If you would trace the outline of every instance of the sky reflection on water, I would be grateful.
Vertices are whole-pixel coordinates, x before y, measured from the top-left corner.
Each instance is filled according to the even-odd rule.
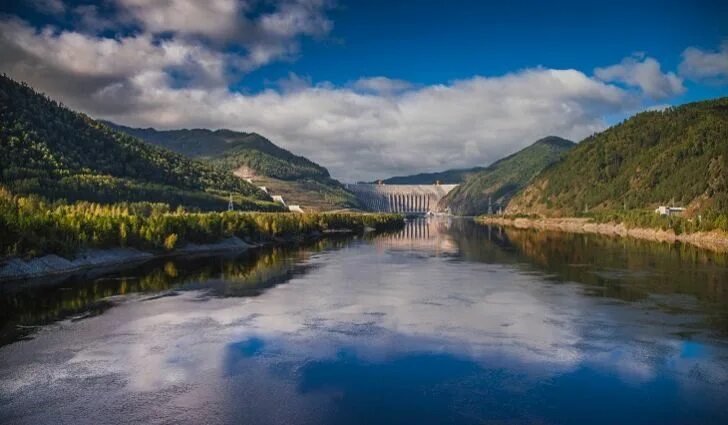
[[[94,317],[76,321],[64,320],[45,327],[28,339],[0,348],[0,423],[55,423],[57,419],[78,423],[168,422],[185,423],[375,423],[724,423],[728,418],[728,339],[724,331],[728,275],[724,258],[689,249],[611,239],[484,228],[467,221],[415,223],[401,235],[321,243],[317,246],[258,254],[253,258],[204,261],[201,267],[159,265],[145,273],[167,276],[156,288],[168,296],[154,296],[155,290],[111,298],[113,306]]]

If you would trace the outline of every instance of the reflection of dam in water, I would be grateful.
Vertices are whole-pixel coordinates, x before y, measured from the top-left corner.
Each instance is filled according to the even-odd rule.
[[[419,251],[433,254],[448,253],[452,254],[457,252],[457,246],[452,238],[447,234],[452,222],[449,218],[422,218],[424,219],[411,220],[407,222],[405,226],[400,232],[389,235],[383,235],[376,238],[375,242],[378,249],[410,251]]]
[[[350,184],[345,187],[354,194],[365,209],[369,211],[422,214],[438,210],[437,205],[441,199],[457,186],[456,184],[414,185],[357,184]]]

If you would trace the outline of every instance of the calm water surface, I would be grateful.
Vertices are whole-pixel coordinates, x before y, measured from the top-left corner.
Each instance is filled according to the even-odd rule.
[[[265,250],[234,257],[168,261],[109,274],[1,287],[0,296],[0,423],[18,424],[223,423],[277,424],[300,423],[322,424],[345,423],[728,424],[728,258],[691,248],[589,236],[490,228],[462,220],[412,221],[401,234],[324,241],[303,247]]]

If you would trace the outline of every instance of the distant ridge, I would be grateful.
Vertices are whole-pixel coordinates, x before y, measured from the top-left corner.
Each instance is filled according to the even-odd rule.
[[[575,146],[574,142],[555,136],[549,136],[535,142],[531,145],[515,153],[496,162],[482,170],[469,176],[463,183],[448,194],[440,203],[440,209],[449,208],[452,213],[458,215],[475,215],[487,213],[489,208],[505,207],[513,196],[534,178],[543,169],[560,160],[566,151]]]
[[[276,145],[266,138],[256,133],[239,132],[225,129],[216,130],[200,129],[159,130],[151,128],[133,128],[108,122],[104,123],[111,128],[192,158],[203,159],[230,170],[243,166],[249,167],[259,174],[285,180],[293,180],[302,178],[329,179],[330,175],[327,169],[302,156],[298,156]]]

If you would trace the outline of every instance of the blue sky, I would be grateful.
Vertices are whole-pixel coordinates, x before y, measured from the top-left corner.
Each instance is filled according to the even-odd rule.
[[[181,0],[105,0],[96,2],[61,0],[10,0],[0,4],[0,70],[87,114],[129,125],[164,128],[207,127],[259,132],[286,148],[309,157],[330,168],[335,177],[350,181],[390,175],[488,164],[551,133],[577,141],[642,110],[728,95],[728,3],[719,1],[559,2],[529,1],[489,2],[483,1],[211,0],[200,2]]]
[[[728,34],[728,1],[624,1],[602,2],[574,1],[553,2],[543,1],[435,1],[429,0],[401,2],[381,0],[343,2],[329,14],[335,24],[328,40],[306,40],[302,55],[295,62],[273,64],[246,77],[241,84],[256,88],[266,81],[285,77],[290,72],[311,76],[314,80],[341,83],[367,75],[382,75],[424,84],[433,84],[480,75],[493,76],[540,65],[549,68],[574,68],[588,73],[596,67],[614,64],[633,52],[643,52],[658,59],[666,70],[675,70],[681,59],[680,54],[688,45],[714,49]],[[690,100],[713,96],[712,92],[726,94],[725,88],[709,87],[699,93],[689,93],[684,100]]]

